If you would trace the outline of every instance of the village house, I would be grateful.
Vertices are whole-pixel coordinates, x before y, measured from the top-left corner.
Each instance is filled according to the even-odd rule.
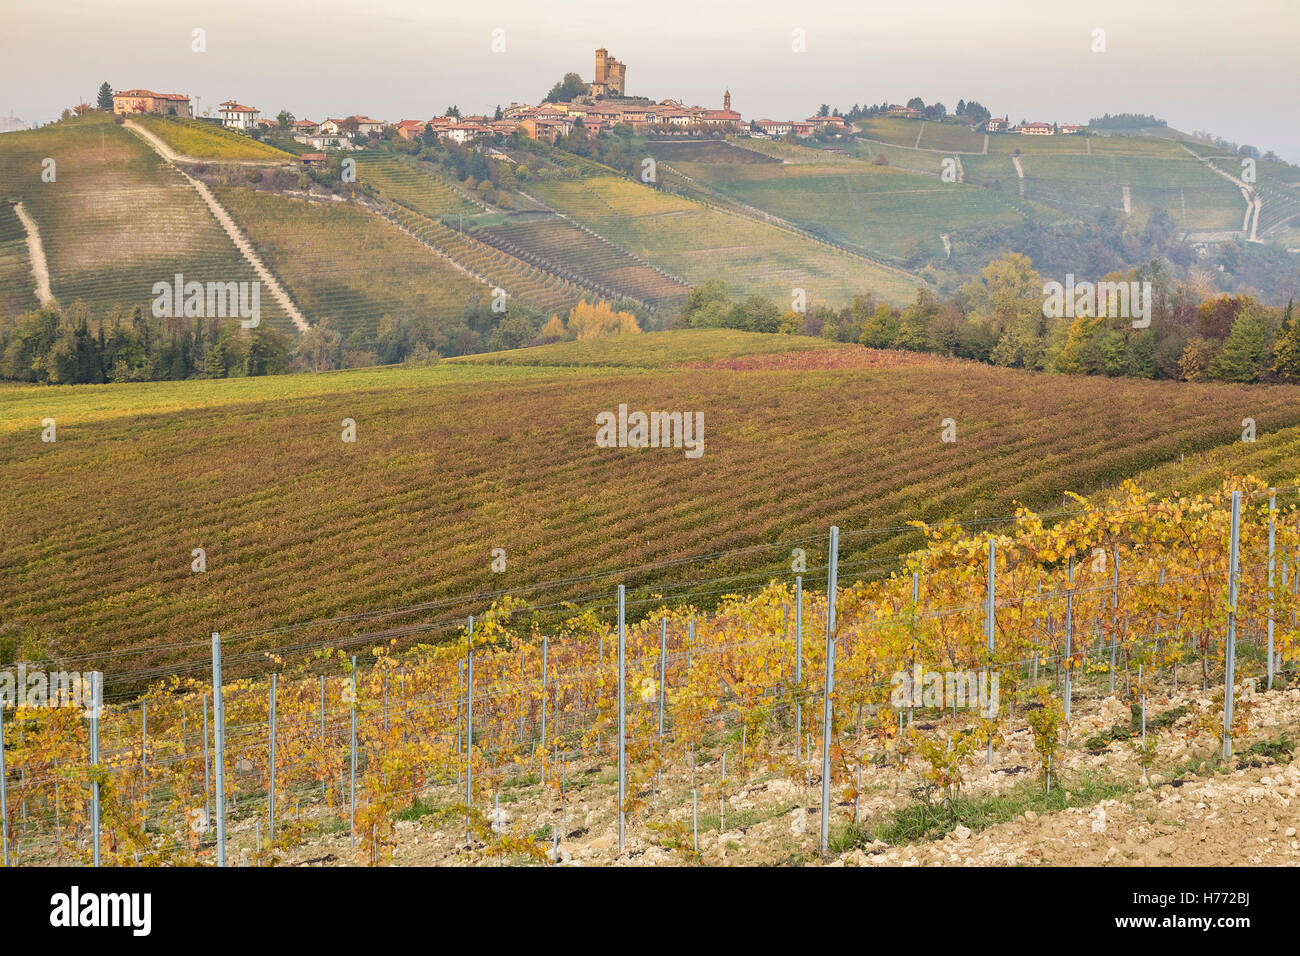
[[[828,128],[834,131],[838,131],[846,129],[847,125],[844,119],[839,116],[827,115],[829,116],[819,116],[809,117],[805,122],[811,126],[815,130],[827,129]]]
[[[1084,127],[1082,125],[1074,124],[1064,124],[1059,127],[1060,133],[1064,135],[1082,135]]]
[[[887,116],[901,118],[916,119],[921,116],[921,111],[917,109],[900,105],[891,105],[887,111]]]
[[[422,135],[427,124],[423,121],[409,120],[401,120],[393,127],[401,138],[409,140],[417,139]]]
[[[1022,123],[1016,130],[1020,135],[1055,135],[1055,128],[1053,124],[1042,122]]]
[[[318,132],[319,127],[317,123],[309,120],[296,120],[290,126],[290,130],[295,136],[300,135],[313,135]]]
[[[226,127],[243,131],[253,130],[257,127],[260,112],[254,108],[242,105],[232,100],[221,103],[219,109],[222,125]]]
[[[141,89],[134,89],[113,93],[113,113],[118,114],[147,113],[159,115],[175,115],[186,118],[192,118],[192,110],[189,97],[179,94],[158,93]]]
[[[381,121],[375,120],[363,115],[354,115],[346,118],[349,124],[355,124],[356,132],[363,136],[369,136],[372,132],[377,133],[382,132],[385,124]]]
[[[788,135],[793,132],[794,124],[792,121],[777,121],[769,119],[763,119],[757,121],[756,125],[766,134],[772,137],[777,138]]]
[[[986,131],[990,133],[997,132],[1005,132],[1009,127],[1009,122],[1007,117],[1000,118],[996,117],[990,117],[985,124]]]

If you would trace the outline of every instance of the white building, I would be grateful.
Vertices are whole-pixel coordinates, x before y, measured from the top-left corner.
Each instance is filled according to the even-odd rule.
[[[235,101],[227,101],[220,104],[219,110],[223,126],[244,131],[256,129],[261,113],[256,109],[242,105]]]

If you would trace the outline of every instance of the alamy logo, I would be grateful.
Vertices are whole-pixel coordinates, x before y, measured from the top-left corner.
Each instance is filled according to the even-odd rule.
[[[1044,301],[1042,314],[1048,318],[1101,317],[1132,319],[1132,328],[1146,328],[1151,325],[1152,289],[1150,282],[1076,282],[1073,273],[1067,274],[1065,285],[1052,280],[1043,286]]]
[[[132,929],[134,937],[150,936],[152,899],[150,893],[81,893],[78,886],[73,885],[69,893],[56,893],[51,898],[50,926],[58,928],[95,927],[127,927]]]
[[[661,448],[666,447],[685,448],[685,457],[693,460],[702,456],[704,449],[704,412],[628,412],[627,404],[619,404],[617,412],[605,411],[598,413],[595,420],[598,426],[595,441],[598,448]]]
[[[81,709],[86,717],[98,716],[102,707],[102,676],[95,672],[52,671],[29,670],[25,664],[19,664],[15,671],[0,671],[0,707],[53,708],[69,707]]]
[[[1000,675],[995,671],[926,671],[917,663],[912,672],[898,671],[891,678],[891,704],[893,708],[920,707],[946,710],[957,709],[977,709],[984,718],[994,718],[999,711]]]
[[[155,298],[151,309],[155,318],[240,318],[242,327],[246,329],[257,328],[260,323],[260,282],[210,282],[185,281],[182,273],[176,273],[172,284],[161,280],[151,288]]]

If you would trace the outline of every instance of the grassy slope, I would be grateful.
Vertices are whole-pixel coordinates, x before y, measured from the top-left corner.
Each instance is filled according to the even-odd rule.
[[[1065,490],[1087,491],[1186,453],[1231,440],[1248,413],[1267,431],[1300,425],[1296,389],[1198,386],[1039,376],[976,365],[813,371],[519,367],[444,363],[432,368],[399,368],[256,380],[0,390],[0,460],[9,479],[0,516],[0,618],[39,644],[70,651],[191,639],[215,628],[225,632],[623,568],[661,559],[810,537],[810,555],[832,521],[846,529],[845,574],[884,564],[911,542],[908,532],[852,536],[853,529],[897,527],[904,519],[1006,515],[1016,502],[1053,507]],[[593,416],[624,402],[635,408],[703,411],[708,451],[696,461],[676,449],[597,449]],[[636,594],[721,575],[772,573],[788,559],[789,545],[626,578]],[[697,333],[675,351],[669,337],[643,339],[668,365],[698,357],[716,334],[720,352],[741,353],[752,347],[733,333]],[[606,593],[611,577],[539,599]],[[59,421],[59,442],[41,444],[38,423],[48,415]],[[196,576],[187,569],[194,547],[207,549],[208,573]],[[940,420],[958,420],[958,444],[939,442]],[[489,573],[490,551],[507,548],[508,573]],[[357,421],[357,444],[339,441],[343,418]],[[757,579],[739,576],[727,588],[743,588]]]
[[[294,159],[293,155],[240,133],[198,120],[140,114],[131,118],[155,134],[177,152],[196,159],[223,160],[281,161],[288,162]]]
[[[855,294],[870,291],[899,305],[913,300],[918,284],[906,277],[784,230],[611,176],[593,176],[585,179],[530,181],[527,191],[633,254],[693,284],[722,276],[737,292],[762,294],[779,301],[789,301],[794,287],[806,289],[810,301],[841,306]]]
[[[256,275],[199,197],[178,171],[158,158],[149,145],[102,114],[94,115],[0,138],[0,196],[19,198],[38,225],[50,270],[53,295],[64,305],[85,298],[94,317],[104,317],[112,308],[151,307],[154,282],[172,280],[177,271],[198,282],[256,281]],[[263,323],[282,330],[293,330],[287,318],[264,289],[261,301]],[[56,160],[56,182],[40,181],[43,158]]]

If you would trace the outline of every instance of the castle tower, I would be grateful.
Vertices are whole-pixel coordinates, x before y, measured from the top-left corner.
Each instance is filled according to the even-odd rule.
[[[595,51],[595,71],[594,84],[606,85],[607,80],[607,62],[608,52],[606,48],[600,48]]]
[[[729,89],[724,92],[723,107],[723,111],[730,111],[731,107],[731,98]]]

